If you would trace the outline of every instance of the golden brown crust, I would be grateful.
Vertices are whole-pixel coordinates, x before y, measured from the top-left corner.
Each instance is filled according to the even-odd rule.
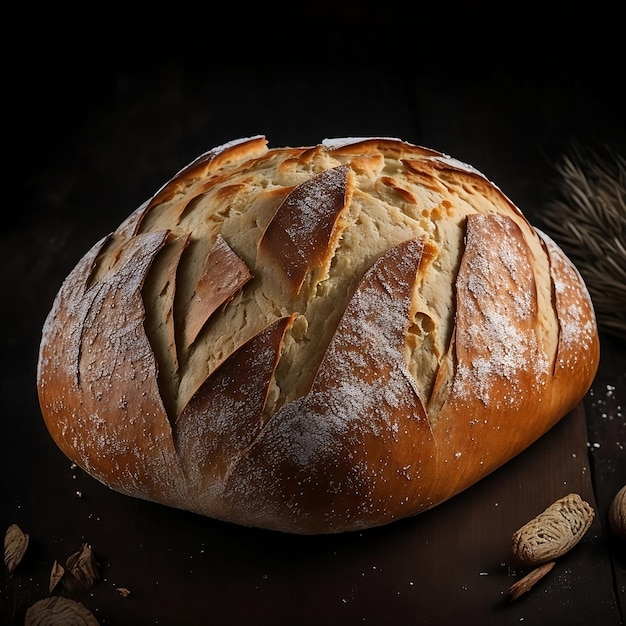
[[[195,341],[198,334],[215,311],[229,301],[252,277],[247,266],[232,250],[224,240],[222,236],[218,234],[215,242],[206,258],[199,278],[194,289],[192,298],[187,305],[187,314],[185,320],[185,330],[184,343],[186,348]]]
[[[262,260],[275,266],[294,292],[299,292],[308,273],[321,265],[325,265],[329,256],[331,256],[340,233],[337,222],[349,203],[347,181],[349,169],[346,165],[326,170],[299,185],[288,194],[275,213],[261,238],[258,249]]]
[[[478,171],[440,153],[391,138],[331,140],[313,147],[268,149],[264,137],[253,137],[214,148],[185,168],[84,257],[63,284],[43,329],[38,371],[39,399],[48,430],[63,452],[99,480],[121,492],[233,522],[295,533],[330,533],[377,526],[428,509],[473,484],[530,445],[579,402],[591,383],[598,364],[598,337],[592,305],[580,275],[558,247],[530,225],[516,206]]]

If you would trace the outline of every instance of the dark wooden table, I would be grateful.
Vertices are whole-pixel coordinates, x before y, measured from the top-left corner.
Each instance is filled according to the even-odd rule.
[[[131,24],[124,13],[108,16],[95,13],[89,22],[71,28],[56,14],[38,14],[37,27],[25,16],[24,46],[34,45],[37,54],[13,59],[5,71],[5,172],[3,226],[0,236],[1,330],[1,529],[15,522],[31,537],[26,557],[12,575],[0,574],[0,623],[22,624],[27,607],[47,596],[51,566],[89,542],[98,558],[102,577],[90,591],[75,594],[54,590],[86,605],[103,625],[192,625],[395,624],[600,624],[611,626],[626,623],[626,545],[612,536],[606,523],[609,503],[626,480],[626,341],[602,332],[602,358],[598,375],[584,402],[528,450],[477,485],[428,513],[377,530],[336,536],[298,537],[242,528],[116,494],[71,466],[46,433],[36,397],[36,360],[42,324],[60,284],[82,254],[192,158],[225,140],[265,133],[271,146],[314,144],[327,137],[385,135],[442,150],[481,169],[535,222],[554,193],[555,164],[574,142],[607,143],[626,153],[623,57],[616,19],[600,7],[556,9],[524,2],[506,11],[480,14],[475,4],[456,13],[451,6],[403,13],[397,5],[372,9],[355,2],[321,2],[315,10],[291,9],[287,21],[277,19],[277,8],[237,9],[218,15],[194,16],[173,6],[158,20]],[[532,591],[515,602],[508,601],[507,588],[529,571],[513,563],[510,547],[511,532],[568,492],[579,492],[598,513],[588,534]],[[128,588],[128,598],[115,589]]]

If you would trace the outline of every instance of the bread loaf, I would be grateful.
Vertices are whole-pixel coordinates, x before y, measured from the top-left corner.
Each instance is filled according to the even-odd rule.
[[[119,492],[239,524],[300,534],[331,533],[376,527],[427,510],[474,484],[532,444],[578,403],[591,385],[600,355],[593,307],[580,274],[553,241],[532,227],[517,207],[490,181],[473,168],[436,151],[391,138],[332,139],[311,147],[268,148],[264,136],[236,140],[207,152],[177,174],[113,232],[96,243],[64,281],[43,328],[37,375],[41,410],[51,436],[65,454],[95,478]]]

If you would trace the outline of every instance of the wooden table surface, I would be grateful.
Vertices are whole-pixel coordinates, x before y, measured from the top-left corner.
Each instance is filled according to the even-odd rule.
[[[103,625],[186,625],[519,624],[626,624],[626,548],[606,526],[609,503],[626,480],[626,339],[603,332],[601,368],[585,401],[529,449],[475,486],[430,512],[383,528],[337,536],[299,537],[238,527],[116,494],[71,465],[50,439],[40,415],[36,392],[36,360],[42,325],[61,283],[82,254],[197,154],[231,139],[264,133],[272,146],[314,144],[329,136],[393,136],[443,151],[471,164],[487,175],[535,222],[554,195],[555,164],[575,142],[609,144],[626,155],[623,54],[614,18],[599,8],[556,10],[530,3],[516,3],[508,14],[456,12],[450,6],[418,10],[410,19],[397,5],[367,10],[367,4],[339,1],[290,11],[287,21],[277,19],[276,8],[234,9],[222,15],[191,15],[171,6],[159,19],[132,25],[124,14],[91,16],[80,28],[66,26],[58,13],[38,14],[37,27],[28,19],[23,45],[38,45],[35,57],[21,56],[6,68],[5,173],[3,227],[0,233],[1,326],[1,528],[15,522],[31,537],[26,557],[11,576],[4,567],[0,576],[0,623],[22,625],[27,607],[47,596],[51,567],[89,542],[100,564],[101,578],[89,592],[53,591],[84,603]],[[570,492],[580,493],[596,510],[593,527],[534,589],[514,603],[506,597],[509,586],[530,571],[512,562],[510,534],[556,499]]]

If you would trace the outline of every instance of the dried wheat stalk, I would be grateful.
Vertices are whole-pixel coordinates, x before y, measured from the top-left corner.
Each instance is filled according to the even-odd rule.
[[[574,147],[556,166],[559,177],[556,198],[547,205],[541,217],[541,228],[558,243],[578,268],[586,283],[593,301],[600,330],[626,340],[626,159],[611,148],[605,147],[600,151],[587,148]]]

